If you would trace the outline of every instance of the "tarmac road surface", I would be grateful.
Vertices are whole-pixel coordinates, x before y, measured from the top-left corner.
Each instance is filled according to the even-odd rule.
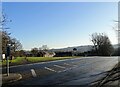
[[[101,78],[106,74],[105,72],[112,69],[118,62],[118,57],[101,57],[95,56],[93,57],[83,57],[71,59],[61,60],[48,62],[44,62],[31,64],[15,66],[11,66],[10,69],[10,73],[19,73],[21,74],[23,78],[20,80],[16,82],[11,83],[10,85],[83,85],[90,86],[91,82],[93,82]],[[4,68],[2,70],[4,74],[6,71],[6,69]]]

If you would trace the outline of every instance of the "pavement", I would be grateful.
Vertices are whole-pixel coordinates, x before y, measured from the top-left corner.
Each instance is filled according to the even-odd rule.
[[[20,73],[22,75],[22,79],[15,82],[13,82],[7,85],[86,85],[86,87],[89,87],[91,83],[92,83],[100,79],[100,78],[104,78],[107,74],[106,72],[112,69],[118,62],[118,57],[101,57],[95,56],[93,57],[83,57],[72,59],[60,60],[56,61],[46,62],[30,64],[15,66],[11,66],[10,69],[10,73]],[[6,71],[5,68],[2,68],[3,75]]]
[[[9,76],[6,75],[8,74],[2,74],[2,84],[6,84],[17,81],[21,79],[22,79],[22,75],[18,73],[9,73]]]

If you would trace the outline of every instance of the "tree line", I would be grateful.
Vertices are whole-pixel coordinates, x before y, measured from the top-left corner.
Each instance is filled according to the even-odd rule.
[[[54,56],[57,57],[72,56],[118,56],[120,54],[119,51],[120,53],[120,48],[114,49],[113,45],[112,45],[110,40],[108,36],[104,33],[93,33],[91,36],[91,42],[93,43],[93,47],[90,51],[82,52],[82,53],[77,50],[77,48],[73,48],[73,50],[65,52],[66,51],[54,51],[56,55]],[[37,56],[35,57],[40,56],[40,53],[44,51],[46,52],[50,52],[51,50],[48,49],[47,45],[43,45],[43,46],[39,48],[35,48],[37,47],[31,49],[31,51],[29,51],[30,55],[28,56]]]

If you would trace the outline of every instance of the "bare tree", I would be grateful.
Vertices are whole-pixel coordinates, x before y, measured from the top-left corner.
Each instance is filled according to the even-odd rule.
[[[117,36],[117,37],[120,41],[119,37],[120,33],[120,22],[115,20],[114,21],[115,23],[113,27],[112,25],[112,28],[115,32]]]
[[[39,52],[38,48],[32,48],[31,51],[32,55],[36,57],[37,57],[38,52]]]
[[[9,37],[10,34],[5,31],[2,31],[2,53],[6,54],[4,53],[6,53],[6,50],[7,44],[11,43],[9,42],[10,40],[10,35]]]
[[[15,54],[15,51],[19,51],[22,50],[22,44],[20,43],[21,42],[16,39],[17,38],[12,38],[10,35],[12,34],[10,33],[6,30],[11,28],[7,27],[6,26],[8,22],[11,22],[11,20],[8,20],[7,15],[4,13],[3,12],[0,18],[0,26],[1,32],[0,30],[2,38],[1,37],[2,42],[1,40],[2,44],[2,53],[5,54],[6,54],[6,49],[8,44],[11,44],[11,53],[14,54]]]
[[[13,44],[12,49],[13,47],[14,51],[18,51],[22,50],[22,44],[20,43],[21,42],[16,39],[16,38],[12,38],[14,39],[11,39],[11,44]]]
[[[114,20],[115,23],[113,27],[112,27],[115,32],[117,36],[118,44],[118,46],[115,50],[114,55],[119,56],[120,56],[120,21],[118,21]]]
[[[48,50],[48,46],[46,45],[42,45],[41,49],[44,50]]]
[[[112,46],[110,41],[107,35],[103,33],[93,33],[91,36],[91,41],[93,42],[94,48],[95,50],[98,55],[107,56],[112,54],[114,50],[113,46]]]
[[[9,33],[5,30],[10,28],[6,27],[7,23],[12,21],[10,19],[9,21],[6,14],[2,12],[1,16],[0,17],[0,29],[1,35],[2,36],[1,39],[2,44],[1,42],[2,53],[5,53],[7,44],[9,43],[10,37],[10,33]]]

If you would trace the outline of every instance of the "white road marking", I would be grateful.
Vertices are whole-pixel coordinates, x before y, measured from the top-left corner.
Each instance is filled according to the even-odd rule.
[[[64,65],[72,66],[77,67],[77,65],[71,65],[67,63],[64,63]]]
[[[33,77],[37,77],[37,76],[34,69],[31,69],[31,72]]]
[[[71,64],[65,63],[63,64],[68,65],[69,65]]]
[[[64,72],[68,70],[70,69],[66,69],[64,70],[62,71]]]
[[[50,71],[56,72],[58,72],[50,68],[46,67],[43,67],[46,69]]]
[[[61,68],[67,68],[62,66],[57,65],[53,65],[56,67]]]
[[[70,62],[73,63],[73,66],[77,67],[78,65],[77,66],[75,62]]]

